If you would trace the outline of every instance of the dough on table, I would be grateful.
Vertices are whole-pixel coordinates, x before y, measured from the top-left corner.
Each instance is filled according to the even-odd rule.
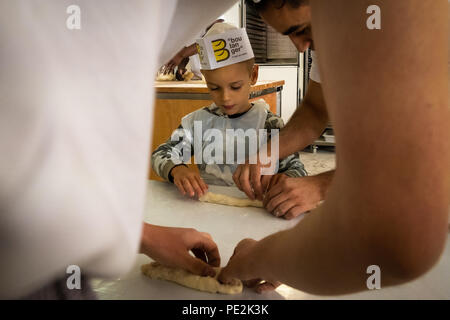
[[[143,274],[153,279],[161,279],[171,281],[184,286],[201,291],[213,293],[232,294],[236,294],[241,293],[243,289],[243,285],[241,281],[237,279],[233,280],[235,284],[229,285],[221,284],[217,279],[221,269],[220,267],[214,268],[216,272],[216,277],[205,276],[205,277],[193,274],[180,268],[175,268],[164,266],[157,262],[153,262],[141,266],[141,270]]]
[[[226,195],[222,194],[218,194],[210,192],[207,192],[207,193],[199,198],[199,200],[203,202],[207,202],[232,206],[245,207],[249,206],[258,207],[263,207],[263,205],[262,201],[258,200],[253,200],[246,198],[239,198]]]
[[[175,74],[173,73],[163,74],[165,73],[158,73],[156,79],[158,81],[172,81],[176,80],[175,78]]]
[[[184,80],[185,81],[189,81],[194,77],[194,73],[190,71],[186,71],[182,76]]]

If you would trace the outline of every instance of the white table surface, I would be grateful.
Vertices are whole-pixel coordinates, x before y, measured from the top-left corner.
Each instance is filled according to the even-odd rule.
[[[231,295],[211,294],[189,289],[167,281],[149,279],[141,274],[140,266],[151,261],[147,256],[141,254],[137,255],[135,263],[129,273],[118,279],[110,280],[93,279],[92,286],[100,299],[202,299],[206,300],[215,299],[352,299],[450,299],[450,246],[448,240],[446,248],[439,262],[429,273],[414,281],[404,285],[367,291],[355,294],[330,297],[316,296],[305,293],[285,285],[281,286],[275,291],[262,294],[258,294],[247,288],[239,295]],[[271,233],[292,227],[300,221],[302,217],[289,221],[274,217],[261,208],[241,208],[205,203],[182,197],[172,184],[153,181],[149,181],[148,185],[146,210],[144,220],[149,223],[166,226],[189,227],[210,233],[217,244],[221,255],[221,265],[225,266],[233,252],[235,245],[242,239],[248,237],[256,239],[260,239]],[[209,186],[211,191],[226,193],[232,195],[237,195],[240,191],[224,187]]]

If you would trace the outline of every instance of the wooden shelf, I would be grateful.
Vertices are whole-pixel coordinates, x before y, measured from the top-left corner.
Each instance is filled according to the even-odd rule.
[[[181,81],[155,81],[154,87],[155,87],[157,93],[209,93],[208,89],[205,82],[201,81],[189,81],[185,82]],[[265,81],[259,81],[253,86],[251,88],[250,92],[260,91],[271,88],[283,86],[286,82],[284,80],[276,81],[270,80]]]

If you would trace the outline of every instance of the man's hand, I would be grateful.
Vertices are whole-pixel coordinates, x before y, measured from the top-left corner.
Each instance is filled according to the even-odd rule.
[[[183,76],[184,74],[187,70],[185,68],[181,68],[180,65],[179,65],[177,70],[175,74],[175,78],[179,81],[183,81],[184,80]]]
[[[220,267],[220,256],[217,246],[208,233],[199,232],[194,229],[165,227],[144,223],[141,241],[140,253],[143,253],[164,265],[172,267],[179,267],[201,276],[215,276],[215,272],[212,267]],[[190,255],[189,250],[196,256]]]
[[[256,292],[261,293],[265,291],[270,291],[276,289],[281,283],[275,280],[267,281],[260,278],[255,274],[253,274],[254,268],[250,267],[254,261],[249,261],[249,254],[258,242],[252,239],[243,239],[238,244],[235,249],[233,254],[225,268],[223,268],[218,278],[220,282],[228,284],[232,283],[232,278],[238,278],[242,280],[244,285],[255,290]],[[259,264],[259,261],[255,262]]]
[[[173,73],[174,70],[177,66],[184,71],[186,66],[189,61],[189,57],[197,53],[197,47],[195,43],[194,43],[189,46],[183,47],[169,62],[168,61],[164,67],[165,69],[164,73]]]
[[[182,62],[184,58],[183,54],[183,50],[182,50],[176,54],[172,59],[165,64],[164,69],[164,74],[173,73],[175,68]]]
[[[268,189],[263,202],[265,208],[274,215],[278,217],[282,217],[286,219],[292,219],[303,213],[311,210],[317,207],[320,201],[324,199],[326,191],[331,182],[332,172],[327,173],[315,176],[291,178],[283,174],[278,174],[273,176],[269,184]]]
[[[198,172],[187,167],[183,165],[175,167],[170,171],[174,179],[174,183],[177,187],[181,194],[186,195],[193,197],[197,195],[199,197],[203,195],[207,192],[208,188],[207,184],[203,180],[200,176]]]

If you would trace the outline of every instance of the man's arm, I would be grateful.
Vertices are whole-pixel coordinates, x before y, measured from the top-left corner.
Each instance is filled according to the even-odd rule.
[[[309,82],[308,89],[300,106],[294,113],[285,126],[280,132],[279,139],[280,142],[279,157],[281,159],[287,156],[305,148],[317,139],[326,127],[328,120],[328,115],[324,98],[323,96],[321,84],[311,80]]]
[[[179,66],[184,60],[197,53],[196,43],[194,43],[189,46],[186,46],[181,49],[170,61],[166,63],[165,68],[165,73],[171,73],[174,71],[175,67]]]
[[[439,260],[447,237],[448,209],[450,201],[450,177],[447,172],[450,161],[449,135],[450,119],[447,97],[446,0],[378,1],[382,10],[382,30],[368,30],[365,25],[366,11],[365,3],[358,0],[311,1],[315,43],[319,54],[323,78],[324,92],[337,139],[337,169],[324,205],[303,219],[295,228],[272,235],[254,244],[241,245],[219,278],[225,282],[229,277],[275,279],[305,291],[318,294],[342,294],[366,290],[367,267],[375,264],[381,268],[382,287],[404,283],[424,274]]]

